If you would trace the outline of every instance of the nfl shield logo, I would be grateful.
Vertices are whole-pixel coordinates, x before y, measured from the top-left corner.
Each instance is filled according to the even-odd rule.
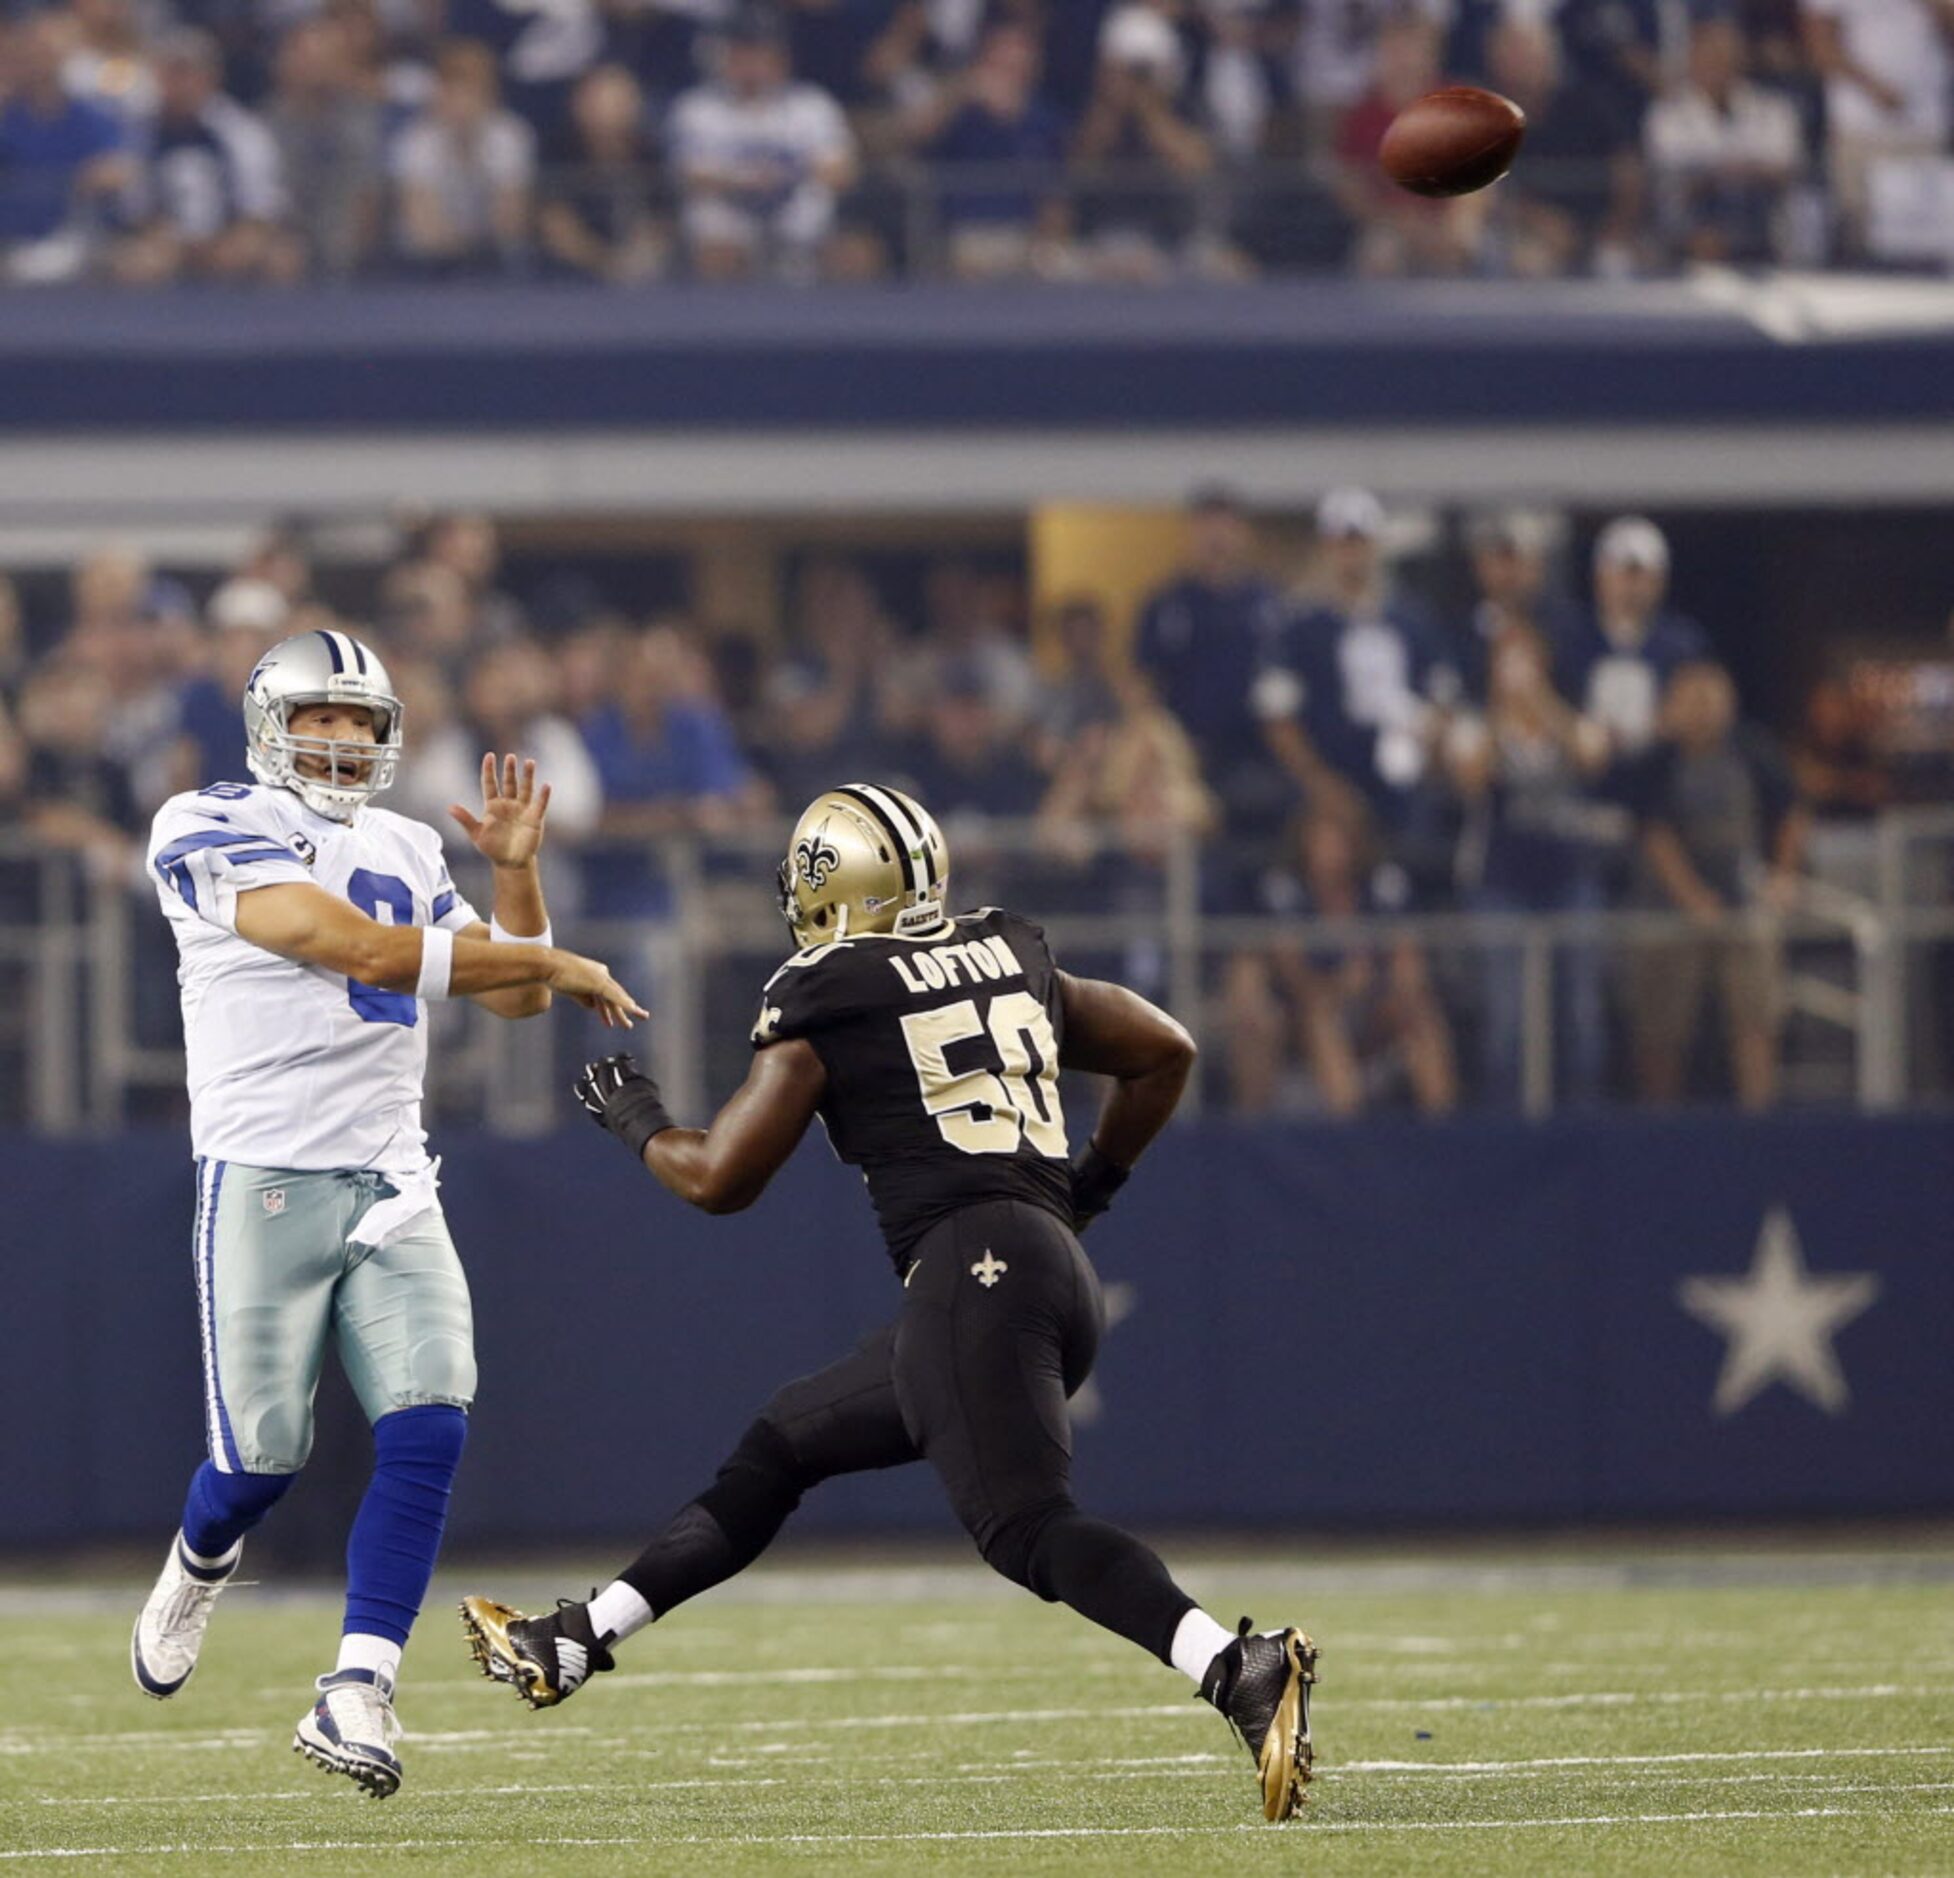
[[[277,1215],[282,1213],[286,1206],[286,1191],[280,1187],[264,1191],[262,1198],[265,1215]]]

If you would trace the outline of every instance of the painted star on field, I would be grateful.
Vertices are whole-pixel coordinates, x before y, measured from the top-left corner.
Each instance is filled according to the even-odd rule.
[[[1796,1226],[1788,1210],[1780,1205],[1766,1214],[1748,1273],[1741,1277],[1696,1276],[1683,1279],[1677,1294],[1681,1308],[1729,1340],[1713,1399],[1716,1414],[1734,1415],[1774,1382],[1781,1382],[1830,1415],[1843,1414],[1851,1393],[1833,1346],[1834,1335],[1877,1301],[1882,1285],[1876,1273],[1814,1275],[1807,1267]]]

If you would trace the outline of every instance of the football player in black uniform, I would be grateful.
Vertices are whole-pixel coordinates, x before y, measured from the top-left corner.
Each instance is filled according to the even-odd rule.
[[[1068,1400],[1090,1373],[1104,1321],[1099,1283],[1075,1235],[1105,1209],[1176,1105],[1195,1055],[1181,1025],[1126,989],[1060,972],[1038,927],[998,908],[946,917],[947,850],[935,822],[915,801],[890,788],[856,783],[822,794],[800,819],[779,876],[782,910],[800,948],[765,986],[748,1080],[705,1131],[675,1125],[651,1080],[625,1055],[589,1065],[576,1086],[585,1107],[671,1192],[711,1213],[751,1205],[819,1113],[840,1158],[861,1166],[904,1291],[899,1315],[838,1363],[779,1391],[706,1487],[605,1591],[537,1618],[475,1596],[461,1610],[478,1664],[536,1708],[559,1703],[612,1663],[615,1643],[757,1559],[812,1485],[839,1474],[927,1460],[985,1559],[1004,1576],[1105,1626],[1183,1670],[1239,1732],[1257,1761],[1267,1818],[1287,1819],[1302,1800],[1312,1761],[1308,1708],[1317,1648],[1298,1630],[1229,1633],[1193,1602],[1146,1545],[1082,1511],[1071,1498]],[[1070,1161],[1057,1090],[1062,1066],[1113,1079],[1090,1144]]]

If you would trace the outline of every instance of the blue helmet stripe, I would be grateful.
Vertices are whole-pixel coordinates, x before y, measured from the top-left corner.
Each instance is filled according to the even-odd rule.
[[[327,644],[335,675],[343,674],[346,668],[344,657],[335,634],[324,629],[319,629],[318,634]]]

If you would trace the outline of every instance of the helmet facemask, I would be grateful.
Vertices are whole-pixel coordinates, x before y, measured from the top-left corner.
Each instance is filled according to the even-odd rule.
[[[376,657],[359,647],[360,670],[301,676],[301,668],[316,651],[308,642],[324,639],[326,634],[299,635],[268,652],[249,681],[243,702],[249,768],[265,784],[292,790],[313,811],[338,822],[351,822],[363,805],[393,783],[401,754],[403,709]],[[307,736],[291,730],[291,720],[308,706],[358,706],[370,712],[373,739]],[[309,776],[299,766],[302,758],[321,773]],[[351,646],[347,635],[335,636]]]

